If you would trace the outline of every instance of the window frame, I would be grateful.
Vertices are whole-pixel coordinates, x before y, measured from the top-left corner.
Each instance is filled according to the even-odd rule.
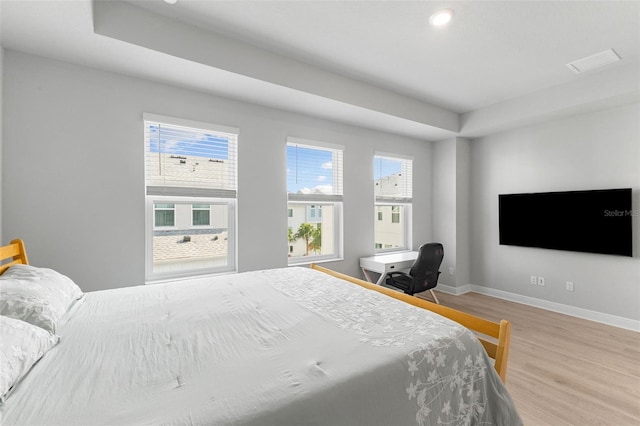
[[[375,211],[374,230],[374,250],[375,254],[381,254],[411,250],[413,244],[412,239],[413,231],[412,227],[413,209],[413,157],[381,152],[375,152],[373,157],[374,167],[375,169],[376,159],[389,160],[402,162],[401,167],[401,171],[407,174],[409,181],[405,184],[410,189],[403,194],[394,197],[388,196],[379,196],[375,195],[375,188],[376,182],[374,169],[374,207]],[[385,248],[388,244],[376,242],[376,226],[379,221],[379,207],[390,206],[391,210],[390,216],[391,224],[402,225],[402,238],[404,243],[401,247]],[[396,214],[400,222],[394,222],[393,219]],[[399,207],[401,212],[394,212],[394,207]],[[378,249],[377,246],[383,246]]]
[[[286,141],[285,147],[295,146],[332,152],[332,167],[333,179],[332,184],[336,187],[333,194],[311,194],[291,193],[287,186],[287,209],[292,205],[301,205],[305,207],[305,216],[311,208],[315,208],[315,212],[321,211],[318,206],[331,206],[333,210],[331,219],[333,223],[333,242],[334,248],[333,253],[322,255],[312,255],[291,257],[288,251],[288,266],[294,266],[343,260],[343,206],[344,146],[318,141],[300,138],[288,137]],[[315,225],[321,225],[326,213],[315,214],[315,219],[320,221],[309,222]],[[287,228],[290,227],[287,221]]]
[[[374,248],[376,254],[380,254],[403,251],[409,251],[412,246],[412,241],[409,240],[412,234],[411,222],[412,212],[412,203],[397,203],[383,202],[379,203],[375,202],[375,208],[387,206],[392,208],[397,206],[401,208],[401,210],[398,214],[400,215],[400,223],[395,225],[403,225],[403,239],[404,243],[402,247],[385,248],[386,244],[375,242],[375,228],[374,231],[374,244],[383,246],[380,248]]]
[[[239,134],[239,129],[236,128],[153,114],[143,113],[144,138],[145,214],[145,284],[152,284],[176,279],[237,272],[237,174],[238,166],[237,157]],[[230,165],[222,188],[194,186],[160,186],[149,181],[147,156],[149,152],[148,128],[154,124],[183,127],[212,134],[227,137],[227,160]],[[189,204],[190,219],[185,223],[191,225],[185,232],[191,229],[214,229],[214,224],[211,217],[211,205],[222,205],[226,207],[227,245],[226,265],[162,272],[154,272],[153,257],[154,230],[178,230],[177,204]],[[174,227],[155,227],[155,204],[174,204]],[[204,204],[209,205],[209,225],[193,225],[193,205]]]
[[[342,224],[342,203],[334,202],[302,201],[289,201],[287,205],[297,205],[302,206],[306,209],[312,204],[318,206],[331,206],[333,209],[332,220],[334,224],[333,229],[334,253],[322,255],[313,255],[292,257],[288,257],[288,266],[296,266],[314,263],[319,263],[339,260],[343,260],[342,253],[342,233],[343,229]],[[323,222],[313,222],[312,225],[321,225]],[[291,247],[291,242],[287,244]]]
[[[233,235],[237,235],[236,222],[237,218],[236,209],[236,199],[226,198],[210,198],[147,196],[145,203],[146,216],[149,217],[149,212],[154,212],[154,203],[193,204],[227,205],[227,261],[225,266],[219,267],[192,269],[174,272],[153,272],[153,238],[146,238],[146,257],[145,261],[146,269],[146,284],[151,284],[179,278],[183,278],[207,275],[215,275],[225,273],[235,272],[237,263],[236,238],[229,238]],[[153,236],[153,229],[149,229],[149,222],[147,219],[147,232]],[[167,230],[167,228],[157,228],[160,230]],[[195,229],[202,229],[199,226]]]

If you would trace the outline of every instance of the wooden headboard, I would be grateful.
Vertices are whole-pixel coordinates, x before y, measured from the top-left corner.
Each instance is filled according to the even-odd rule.
[[[28,260],[24,244],[21,239],[16,239],[11,241],[9,245],[0,247],[0,275],[7,269],[11,266],[17,264],[28,264]]]
[[[480,335],[477,336],[490,358],[495,359],[494,368],[504,383],[506,381],[507,364],[509,353],[511,326],[509,321],[503,320],[498,324],[485,319],[434,303],[371,283],[321,267],[315,264],[311,264],[311,268],[376,291],[418,307],[432,311],[457,322]],[[494,342],[486,339],[481,336],[487,336],[497,340]]]

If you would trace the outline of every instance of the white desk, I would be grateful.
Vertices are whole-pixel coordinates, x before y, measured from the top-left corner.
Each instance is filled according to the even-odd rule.
[[[418,255],[418,252],[414,251],[409,251],[405,252],[393,253],[360,258],[360,266],[367,281],[372,282],[369,272],[381,273],[380,277],[376,283],[379,285],[384,283],[386,277],[389,272],[405,270],[410,269]]]

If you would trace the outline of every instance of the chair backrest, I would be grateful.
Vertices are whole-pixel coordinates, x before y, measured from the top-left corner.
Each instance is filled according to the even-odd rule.
[[[439,243],[427,243],[420,246],[418,256],[410,270],[409,275],[419,282],[427,284],[427,286],[434,286],[436,285],[439,273],[439,268],[442,262],[444,254],[443,244]]]

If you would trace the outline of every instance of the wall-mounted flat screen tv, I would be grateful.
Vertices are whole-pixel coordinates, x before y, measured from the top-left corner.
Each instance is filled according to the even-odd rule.
[[[499,194],[499,240],[501,245],[509,245],[627,256],[632,256],[632,192],[630,188],[618,189],[558,192],[509,194]]]

